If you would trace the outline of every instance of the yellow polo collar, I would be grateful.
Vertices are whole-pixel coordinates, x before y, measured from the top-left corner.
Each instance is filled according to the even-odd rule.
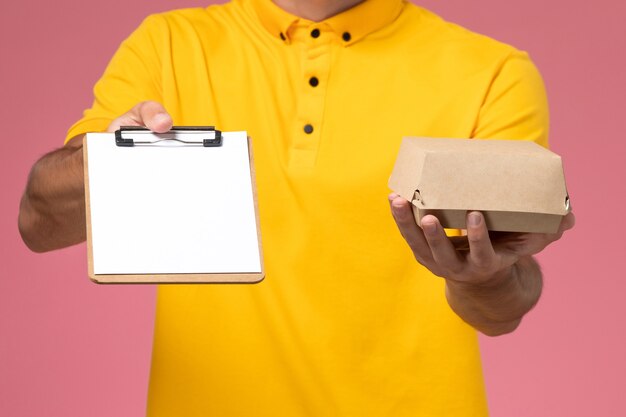
[[[361,3],[337,15],[316,24],[318,25],[327,24],[341,39],[345,46],[355,43],[371,33],[393,22],[400,13],[405,0],[366,0]],[[307,22],[307,20],[291,14],[281,9],[270,0],[251,0],[261,23],[270,34],[288,43],[290,42],[290,28],[299,22]]]

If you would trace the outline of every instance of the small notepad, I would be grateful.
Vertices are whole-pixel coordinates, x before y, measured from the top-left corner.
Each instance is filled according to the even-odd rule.
[[[89,276],[97,282],[185,282],[257,282],[263,278],[263,272],[256,204],[253,162],[246,132],[223,132],[221,146],[213,147],[195,146],[163,139],[163,135],[153,135],[154,143],[148,146],[117,147],[114,134],[102,133],[88,134],[85,140],[85,175],[88,222]],[[169,133],[184,142],[186,134],[197,138],[197,133]]]

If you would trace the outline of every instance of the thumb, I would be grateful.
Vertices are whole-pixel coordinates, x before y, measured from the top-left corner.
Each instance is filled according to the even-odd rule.
[[[172,128],[173,122],[171,117],[164,107],[160,103],[153,101],[146,101],[138,104],[126,113],[112,121],[107,130],[109,132],[113,132],[117,130],[122,126],[138,126],[145,127],[154,132],[161,133],[166,132]]]

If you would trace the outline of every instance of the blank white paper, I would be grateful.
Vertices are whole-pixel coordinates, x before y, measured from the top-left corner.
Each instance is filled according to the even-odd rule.
[[[223,132],[223,146],[217,147],[187,146],[151,146],[117,147],[113,133],[87,134],[88,165],[94,274],[159,274],[182,273],[259,273],[261,266],[246,132]]]

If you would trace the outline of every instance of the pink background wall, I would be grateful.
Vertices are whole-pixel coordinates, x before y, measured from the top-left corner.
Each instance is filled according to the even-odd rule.
[[[139,416],[144,414],[154,306],[155,287],[109,287],[93,285],[86,277],[86,253],[84,245],[44,255],[31,254],[20,241],[16,225],[18,202],[31,164],[44,153],[61,144],[66,130],[90,102],[91,88],[119,43],[148,13],[210,2],[195,0],[57,0],[53,2],[38,0],[3,4],[0,20],[0,116],[2,123],[0,178],[0,255],[0,416]],[[623,136],[626,105],[626,3],[622,0],[551,0],[425,0],[419,2],[451,20],[529,51],[545,77],[552,108],[552,147],[564,157],[569,188],[578,221],[577,229],[540,257],[546,277],[544,298],[515,334],[495,339],[482,338],[489,403],[494,416],[626,416],[624,398],[626,363],[624,244],[625,222],[626,140]]]

